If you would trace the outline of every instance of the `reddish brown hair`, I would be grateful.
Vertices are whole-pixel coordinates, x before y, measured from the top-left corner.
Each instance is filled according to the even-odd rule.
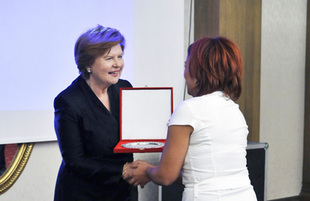
[[[243,69],[243,63],[240,51],[238,46],[232,41],[224,37],[217,37],[215,38],[205,37],[196,41],[188,47],[188,52],[187,65],[189,65],[189,72],[191,77],[197,79],[197,96],[199,96],[211,93],[215,91],[222,91],[232,99],[236,100],[240,97],[242,89],[241,83],[242,79]]]

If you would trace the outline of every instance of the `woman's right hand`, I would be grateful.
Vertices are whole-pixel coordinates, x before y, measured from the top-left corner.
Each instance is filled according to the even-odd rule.
[[[148,168],[152,168],[156,167],[152,165],[145,161],[140,160],[130,163],[128,163],[124,165],[123,174],[123,178],[129,183],[135,186],[136,186],[140,185],[142,189],[151,179],[148,177],[146,172]]]

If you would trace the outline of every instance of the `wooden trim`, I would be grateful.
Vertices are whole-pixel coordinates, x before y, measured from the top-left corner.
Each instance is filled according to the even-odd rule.
[[[194,39],[196,40],[206,35],[211,36],[215,36],[219,35],[219,11],[220,1],[208,0],[195,0],[194,7]]]
[[[240,47],[244,64],[243,89],[242,95],[238,101],[240,108],[244,114],[248,124],[250,133],[249,134],[248,140],[256,142],[259,142],[260,100],[260,71],[261,49],[261,0],[222,0],[218,1],[210,0],[196,0],[194,8],[195,17],[194,21],[195,25],[194,32],[194,38],[196,40],[206,35],[211,36],[216,36],[220,35],[232,39]]]

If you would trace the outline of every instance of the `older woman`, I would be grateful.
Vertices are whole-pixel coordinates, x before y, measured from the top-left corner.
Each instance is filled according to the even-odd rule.
[[[132,188],[127,182],[122,179],[122,170],[125,163],[133,160],[132,154],[114,154],[113,149],[119,140],[119,87],[132,87],[128,81],[120,79],[121,74],[124,66],[123,55],[125,40],[121,33],[116,29],[105,27],[99,25],[89,30],[80,36],[75,45],[75,60],[81,75],[69,86],[56,97],[54,101],[55,115],[55,129],[61,154],[63,159],[59,171],[55,191],[55,201],[122,201],[137,200],[137,193],[136,188]],[[131,199],[130,200],[131,191],[134,192]]]
[[[211,38],[205,37],[191,44],[188,50],[188,56],[186,61],[184,74],[186,81],[188,92],[193,98],[184,101],[177,107],[170,120],[168,130],[167,140],[158,166],[153,166],[144,161],[137,161],[126,166],[124,176],[131,184],[144,186],[150,180],[161,185],[168,185],[174,182],[182,171],[182,177],[185,188],[183,194],[183,201],[236,201],[256,201],[256,197],[248,175],[246,164],[246,152],[248,129],[245,119],[238,106],[234,101],[238,99],[241,93],[241,82],[243,67],[240,50],[235,43],[223,37]]]

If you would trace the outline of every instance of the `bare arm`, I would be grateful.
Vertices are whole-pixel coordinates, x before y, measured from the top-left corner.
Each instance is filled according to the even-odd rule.
[[[192,127],[187,125],[185,126],[174,125],[170,127],[169,125],[167,138],[163,152],[159,165],[155,167],[148,167],[146,171],[147,176],[155,183],[161,185],[169,185],[173,183],[179,176],[184,160],[188,147],[190,134],[192,133],[193,129]]]

